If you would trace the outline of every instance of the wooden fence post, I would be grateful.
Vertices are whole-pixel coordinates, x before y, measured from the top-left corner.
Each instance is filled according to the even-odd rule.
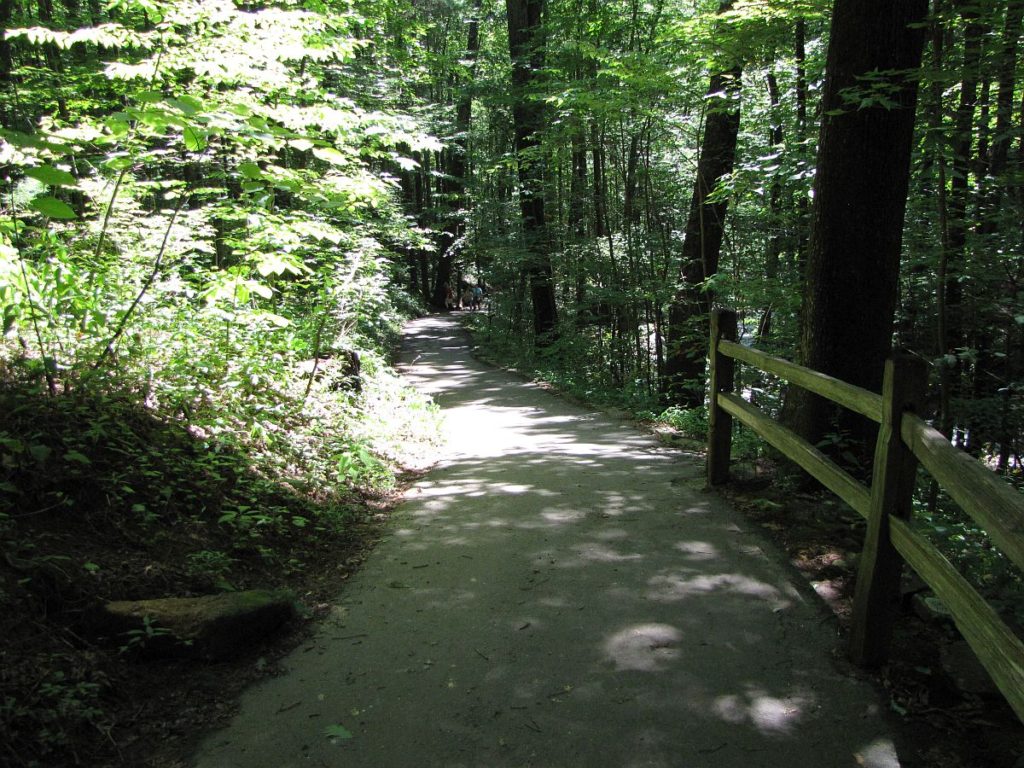
[[[709,379],[709,425],[707,467],[707,478],[710,486],[728,482],[731,453],[732,416],[719,407],[717,401],[718,393],[734,391],[735,360],[719,353],[718,346],[720,340],[736,341],[737,335],[737,313],[732,309],[716,308],[711,312],[711,325]]]
[[[887,659],[899,595],[902,560],[890,541],[889,515],[909,520],[916,478],[917,460],[900,437],[902,416],[905,411],[919,411],[927,381],[927,367],[922,359],[901,352],[886,362],[882,395],[882,418],[874,458],[868,527],[856,585],[849,653],[852,660],[861,666],[878,666]]]

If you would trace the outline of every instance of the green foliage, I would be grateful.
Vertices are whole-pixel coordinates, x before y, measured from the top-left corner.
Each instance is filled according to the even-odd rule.
[[[984,530],[970,519],[943,493],[935,494],[929,482],[922,482],[915,496],[913,522],[977,590],[985,597],[986,601],[1017,627],[1024,623],[1024,575],[1007,557],[994,547]]]
[[[61,670],[44,669],[29,697],[19,698],[5,694],[0,700],[0,731],[10,735],[24,733],[34,741],[35,753],[44,760],[64,754],[64,750],[81,736],[82,731],[106,731],[111,725],[103,709],[101,699],[103,688],[99,683],[81,679],[71,679]],[[16,749],[21,745],[16,741],[8,744],[9,755],[17,755]]]
[[[702,441],[706,440],[708,432],[708,415],[706,409],[687,409],[676,406],[671,406],[654,417],[655,421],[669,426],[678,431],[685,436]]]
[[[118,653],[122,655],[132,655],[144,652],[147,645],[162,637],[166,637],[172,634],[170,629],[158,625],[147,615],[142,618],[143,624],[141,628],[126,631],[122,637],[123,643],[118,649]]]
[[[0,686],[5,747],[18,764],[69,762],[79,740],[110,748],[102,732],[119,697],[103,697],[80,663],[80,606],[102,599],[245,588],[262,579],[288,579],[366,524],[364,497],[390,488],[400,459],[434,440],[436,408],[404,386],[386,363],[402,319],[415,305],[397,288],[407,250],[426,246],[428,231],[405,218],[395,173],[416,164],[409,155],[442,150],[405,96],[404,72],[391,64],[409,53],[403,43],[384,43],[409,9],[404,2],[259,3],[120,0],[101,9],[55,5],[54,19],[18,17],[6,32],[14,66],[0,110],[0,319],[0,552],[15,570],[0,570],[0,593],[28,622],[0,625],[12,648]],[[61,681],[33,682],[23,649],[38,648],[37,666],[63,670]],[[123,639],[127,658],[157,637],[162,629],[149,626]],[[65,643],[77,648],[66,665],[56,655]]]

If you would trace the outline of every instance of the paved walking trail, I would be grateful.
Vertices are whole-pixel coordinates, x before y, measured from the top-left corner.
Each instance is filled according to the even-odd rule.
[[[290,768],[297,766],[372,768],[659,768],[899,766],[881,701],[872,687],[837,672],[831,655],[836,637],[823,609],[750,526],[713,494],[702,491],[701,468],[693,458],[665,448],[630,426],[572,404],[472,359],[463,332],[451,318],[430,316],[407,327],[404,372],[416,386],[434,395],[444,411],[448,444],[437,467],[412,489],[391,522],[387,536],[347,587],[315,638],[284,661],[288,674],[260,683],[245,693],[233,724],[208,738],[195,756],[198,768]]]

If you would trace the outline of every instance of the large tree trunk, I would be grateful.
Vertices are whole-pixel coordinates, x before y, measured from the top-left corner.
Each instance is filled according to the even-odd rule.
[[[915,72],[920,65],[927,0],[835,0],[828,51],[804,301],[800,356],[804,365],[874,391],[880,390],[884,362],[891,348],[917,91]],[[793,386],[786,401],[787,420],[802,437],[816,444],[833,429],[834,405]],[[863,444],[870,438],[872,424],[844,418],[841,425]],[[885,77],[878,95],[885,95],[896,104],[864,101],[877,94],[863,89],[872,77]]]
[[[704,400],[705,359],[713,294],[705,282],[717,273],[728,200],[723,198],[713,202],[707,200],[721,179],[732,173],[740,120],[738,94],[741,73],[738,67],[728,72],[714,74],[711,79],[707,99],[708,108],[697,171],[684,237],[681,264],[681,284],[670,306],[666,339],[667,350],[661,387],[665,401],[687,407],[700,407]]]
[[[540,138],[544,125],[544,106],[531,92],[539,83],[544,63],[545,46],[542,22],[546,0],[506,0],[510,55],[512,60],[513,112],[515,143],[518,159],[521,210],[526,250],[525,270],[529,280],[535,338],[537,345],[549,343],[554,336],[557,320],[549,237],[545,215],[544,166],[540,151]]]

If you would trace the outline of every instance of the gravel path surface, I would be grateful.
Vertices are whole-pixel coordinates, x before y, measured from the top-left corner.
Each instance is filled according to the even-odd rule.
[[[572,404],[472,359],[465,335],[451,317],[414,320],[407,328],[403,371],[416,386],[432,394],[444,410],[447,445],[438,465],[407,493],[383,540],[345,591],[313,640],[285,660],[286,674],[250,688],[232,725],[206,739],[195,757],[198,768],[289,768],[296,766],[375,768],[622,768],[899,766],[881,698],[872,687],[841,672],[834,660],[835,629],[822,607],[757,533],[703,484],[699,462],[614,419]]]

